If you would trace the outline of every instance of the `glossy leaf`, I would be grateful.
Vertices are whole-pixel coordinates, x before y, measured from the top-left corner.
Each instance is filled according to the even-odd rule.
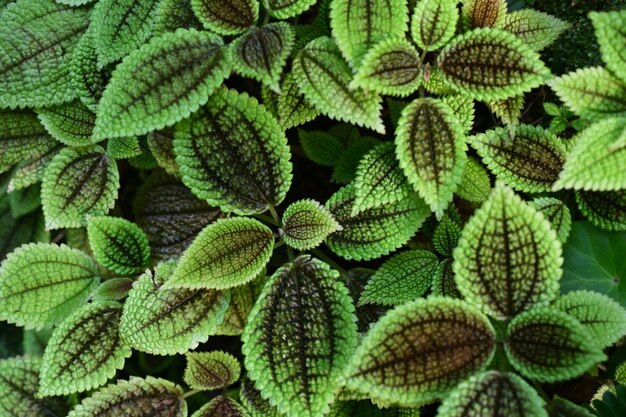
[[[300,91],[298,85],[292,72],[288,72],[285,76],[281,86],[281,92],[277,99],[276,106],[276,114],[280,126],[285,130],[298,126],[313,120],[319,115],[318,111],[305,97]]]
[[[234,400],[228,397],[220,395],[214,398],[207,404],[202,407],[190,417],[251,417],[250,413],[240,404]]]
[[[457,187],[456,194],[460,197],[468,201],[475,203],[480,203],[484,201],[488,198],[491,188],[491,180],[487,171],[481,164],[473,158],[471,156],[467,161],[462,180]]]
[[[95,114],[82,104],[78,99],[73,102],[37,110],[39,119],[45,128],[54,138],[63,143],[70,146],[87,146],[98,141],[92,139],[92,133],[95,123]]]
[[[207,390],[212,390],[225,388],[238,380],[240,375],[241,369],[238,360],[230,354],[220,351],[213,351],[209,352],[188,352],[186,355],[187,364],[184,376],[185,381],[192,389]]]
[[[566,22],[548,14],[531,9],[525,9],[507,13],[504,17],[503,28],[519,37],[529,46],[536,51],[540,51],[551,44],[565,31],[571,26]]]
[[[602,229],[616,231],[626,231],[626,190],[619,190],[617,191],[604,192],[582,191],[576,191],[576,201],[581,212],[592,224]]]
[[[263,0],[266,6],[270,15],[275,18],[280,19],[285,19],[299,15],[307,10],[316,3],[316,0]]]
[[[298,250],[305,250],[314,248],[321,244],[327,236],[334,232],[342,229],[327,209],[316,201],[308,199],[309,200],[300,200],[290,205],[284,212],[282,220],[284,234],[283,238],[286,244]]]
[[[241,33],[254,25],[258,19],[259,13],[259,0],[191,0],[191,6],[196,16],[205,28],[213,32],[223,35],[232,35]]]
[[[600,13],[601,12],[590,12],[589,17],[593,24],[603,60],[609,69],[624,82],[626,82],[626,59],[622,53],[626,47],[626,35],[623,30],[626,20],[626,10],[621,11]]]
[[[465,26],[469,28],[492,27],[500,27],[504,22],[505,16],[507,13],[507,0],[463,0],[462,16],[462,20]]]
[[[412,38],[423,51],[433,51],[443,46],[454,36],[459,16],[457,8],[457,2],[453,0],[422,0],[417,3],[412,14],[411,29]]]
[[[546,197],[539,197],[527,203],[545,216],[549,220],[559,239],[563,244],[567,241],[571,228],[571,214],[569,209],[566,204],[556,198]]]

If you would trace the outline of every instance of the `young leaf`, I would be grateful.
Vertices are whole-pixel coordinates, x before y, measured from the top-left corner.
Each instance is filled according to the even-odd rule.
[[[70,146],[86,146],[98,141],[92,139],[92,133],[95,123],[95,114],[86,107],[78,100],[74,100],[73,102],[37,110],[39,119],[45,128],[54,138],[63,143]]]
[[[498,417],[502,416],[513,417],[549,417],[544,407],[544,402],[537,392],[525,381],[517,375],[510,373],[503,373],[496,371],[489,371],[470,378],[461,384],[448,396],[444,400],[437,413],[438,417]]]
[[[80,101],[92,111],[96,112],[98,103],[111,75],[105,70],[98,67],[98,56],[94,46],[93,33],[93,28],[85,32],[76,45],[70,60],[70,81],[73,88]]]
[[[538,126],[521,124],[515,131],[515,135],[512,140],[509,129],[497,128],[475,136],[469,140],[470,144],[477,152],[493,174],[506,184],[518,191],[531,192],[542,192],[550,190],[554,182],[556,182],[563,167],[567,150],[565,144],[553,133]]]
[[[306,417],[320,416],[328,412],[329,406],[338,388],[337,379],[348,361],[356,345],[357,331],[353,303],[346,287],[338,280],[339,274],[323,262],[304,255],[278,269],[270,279],[252,310],[242,337],[246,368],[264,397],[282,413]]]
[[[136,136],[169,126],[187,117],[206,103],[209,97],[229,74],[231,67],[228,51],[219,37],[208,32],[201,32],[191,29],[181,29],[173,33],[166,33],[135,50],[116,68],[99,104],[94,137],[99,139],[124,136]]]
[[[326,239],[327,246],[338,255],[346,259],[363,260],[375,259],[388,254],[405,244],[415,233],[430,213],[428,208],[424,202],[415,196],[393,204],[388,204],[378,208],[372,208],[362,211],[355,216],[351,215],[356,195],[354,187],[350,185],[339,190],[327,201],[326,206],[343,229],[332,234]]]
[[[608,69],[624,82],[626,82],[626,58],[623,53],[626,46],[626,35],[623,30],[626,23],[626,9],[621,11],[600,13],[601,12],[593,12],[589,13],[589,17],[595,29],[597,39],[602,55],[602,59],[606,64]]]
[[[173,274],[166,284],[166,288],[183,288],[196,289],[203,288],[224,289],[242,285],[250,281],[260,273],[269,261],[272,254],[274,239],[271,229],[254,219],[242,217],[221,219],[210,225],[200,232],[194,241],[181,257],[177,267]]]
[[[422,50],[427,51],[433,51],[445,45],[454,35],[456,28],[459,15],[457,8],[457,2],[453,0],[421,0],[415,7],[413,12],[411,24],[411,35],[413,39]]]
[[[214,398],[207,404],[202,407],[190,417],[251,417],[250,413],[240,404],[236,401],[226,396],[221,395]]]
[[[122,218],[102,216],[92,216],[87,219],[87,232],[90,246],[97,261],[108,269],[119,274],[132,274],[142,272],[147,265],[150,258],[150,249],[148,239],[144,232],[134,223]]]
[[[457,187],[456,194],[465,200],[475,203],[481,203],[488,198],[491,188],[491,180],[487,171],[480,163],[470,156],[467,161],[463,176],[463,178]]]
[[[571,227],[571,216],[569,208],[562,201],[555,198],[547,197],[539,197],[527,203],[541,213],[549,220],[561,243],[565,243],[570,233]]]
[[[282,220],[284,234],[283,238],[286,244],[298,250],[305,250],[314,248],[321,244],[327,236],[334,232],[343,229],[337,222],[327,209],[316,201],[308,199],[306,200],[301,200],[291,204],[284,212]]]
[[[487,103],[491,111],[500,118],[505,125],[509,127],[509,135],[513,141],[515,139],[515,135],[517,131],[517,127],[519,124],[519,120],[521,117],[525,102],[525,95],[519,95],[502,100],[492,101]],[[514,129],[510,129],[510,127],[514,127]]]
[[[148,134],[146,140],[151,154],[153,155],[160,167],[164,169],[170,175],[179,176],[179,167],[175,160],[176,156],[173,149],[174,131],[173,129],[165,129],[167,130],[155,131]]]
[[[120,301],[126,298],[135,280],[131,278],[110,278],[103,282],[94,292],[91,297],[91,301]]]
[[[616,231],[626,231],[626,190],[620,190],[616,191],[604,192],[582,191],[577,191],[575,195],[578,206],[583,215],[594,225],[602,229]]]
[[[119,339],[119,323],[122,312],[122,305],[116,302],[100,302],[86,305],[70,316],[56,328],[45,350],[41,372],[39,392],[40,396],[64,395],[93,389],[105,384],[107,380],[116,375],[116,370],[122,368],[126,358],[131,357],[131,349]]]
[[[259,27],[253,26],[233,42],[231,46],[233,53],[233,69],[241,75],[253,78],[266,85],[276,92],[280,91],[279,83],[281,74],[294,44],[295,34],[292,26],[285,22],[276,22]]]
[[[451,95],[446,95],[440,98],[441,101],[449,106],[458,120],[461,124],[465,133],[469,132],[473,129],[475,114],[474,100],[470,97],[458,94],[449,94]]]
[[[63,245],[45,244],[41,243],[24,245],[9,254],[0,267],[0,319],[28,328],[47,328],[59,323],[87,300],[100,281],[97,265],[86,254]]]
[[[450,108],[442,102],[432,98],[421,98],[415,100],[404,109],[396,130],[396,156],[409,182],[430,206],[439,218],[452,199],[457,186],[461,181],[467,158],[465,141],[462,127]]]
[[[540,51],[551,44],[565,31],[571,26],[568,23],[548,14],[531,9],[523,9],[505,15],[502,28],[514,34],[519,37],[529,46],[536,51]]]
[[[191,7],[195,15],[206,29],[221,35],[233,35],[241,33],[254,25],[258,19],[259,13],[259,0],[191,0]]]
[[[350,364],[345,371],[347,387],[386,401],[410,404],[428,402],[442,397],[463,380],[486,366],[494,355],[496,344],[495,331],[486,316],[463,301],[439,297],[431,297],[406,303],[392,310],[371,327],[354,354]]]
[[[505,16],[507,13],[507,0],[463,0],[462,17],[462,21],[467,28],[494,27],[500,27],[504,22]]]
[[[103,149],[97,146],[78,148],[66,148],[60,151],[52,160],[45,173],[42,184],[41,196],[47,229],[56,229],[66,227],[80,227],[86,225],[86,216],[90,214],[95,215],[106,214],[113,206],[117,198],[119,185],[119,175],[117,164],[106,155]]]
[[[484,101],[500,100],[519,95],[528,91],[538,86],[550,76],[550,72],[542,62],[538,54],[529,48],[521,39],[510,33],[496,28],[485,28],[470,31],[453,39],[440,54],[438,61],[444,80],[456,91]]]
[[[420,86],[422,78],[422,71],[419,54],[411,43],[403,39],[385,39],[371,48],[363,58],[358,70],[350,84],[352,89],[361,88],[365,90],[388,95],[405,96],[410,95]]]
[[[591,334],[593,342],[601,349],[610,346],[626,335],[626,310],[616,302],[607,296],[596,292],[582,290],[568,293],[558,297],[553,306],[578,320]]]
[[[137,137],[130,136],[128,137],[122,137],[109,139],[107,142],[107,148],[106,152],[108,156],[114,159],[127,159],[139,156],[142,154],[141,145]]]
[[[247,284],[230,289],[230,303],[223,322],[216,331],[216,335],[238,336],[241,335],[245,327],[250,312],[253,306],[261,292],[266,281],[266,275],[263,273]]]
[[[293,73],[300,90],[306,99],[322,114],[334,119],[347,122],[375,130],[380,133],[384,133],[384,126],[380,115],[381,107],[381,99],[376,93],[359,90],[352,90],[348,87],[352,79],[352,72],[332,38],[322,37],[314,40],[298,53],[293,62]]]
[[[169,381],[149,376],[145,379],[133,377],[128,381],[120,380],[115,385],[111,384],[85,399],[69,413],[68,417],[118,416],[131,417],[139,417],[150,415],[161,417],[185,417],[187,413],[187,406],[185,401],[182,397],[183,393],[180,387]]]
[[[447,259],[439,263],[432,278],[431,291],[433,295],[442,296],[461,299],[462,297],[458,289],[454,279],[454,273],[452,269],[452,259]]]
[[[276,106],[276,113],[281,129],[286,130],[298,126],[313,120],[320,114],[313,105],[307,101],[305,97],[300,91],[292,71],[284,77],[281,87],[281,92],[277,99]]]
[[[298,133],[301,145],[307,157],[317,164],[325,166],[334,166],[337,162],[344,149],[343,145],[338,137],[323,131],[309,131],[299,130]]]
[[[229,294],[214,290],[167,289],[163,287],[173,272],[175,265],[173,260],[157,265],[154,274],[147,272],[136,281],[125,303],[120,325],[120,337],[134,349],[153,354],[168,355],[185,352],[196,347],[201,343],[205,342],[223,320],[229,301]]]
[[[506,332],[505,349],[510,362],[518,372],[528,378],[542,382],[554,382],[566,380],[579,376],[596,363],[607,359],[600,348],[596,346],[588,330],[573,317],[555,308],[543,307],[537,307],[515,317],[509,325]]]
[[[497,183],[486,202],[477,210],[464,228],[458,245],[454,252],[455,261],[453,267],[458,288],[468,302],[478,306],[486,313],[501,319],[512,317],[533,306],[545,304],[555,298],[559,290],[559,282],[562,272],[561,244],[547,219],[501,183]]]
[[[361,294],[359,305],[366,304],[399,305],[418,298],[425,294],[430,287],[435,270],[438,264],[438,259],[432,252],[424,250],[411,250],[397,254],[384,263],[370,279]]]
[[[281,20],[296,16],[304,12],[316,3],[316,0],[263,0],[266,6],[270,15],[275,18]]]
[[[450,258],[454,249],[458,244],[462,229],[460,219],[458,214],[454,208],[453,208],[445,214],[439,222],[436,227],[432,237],[433,245],[436,251],[442,255]]]
[[[199,197],[205,199],[209,204],[218,206],[224,211],[231,211],[241,215],[259,213],[282,202],[291,184],[291,171],[290,152],[285,134],[274,117],[253,98],[244,93],[240,94],[233,90],[219,89],[210,99],[209,103],[190,118],[178,124],[175,131],[174,150],[184,183]]]
[[[366,53],[377,43],[385,39],[399,40],[403,38],[407,29],[408,11],[406,0],[334,0],[331,2],[330,21],[333,37],[342,53],[353,68],[360,68],[362,60]]]
[[[185,369],[184,378],[185,382],[193,389],[206,390],[213,390],[225,388],[238,380],[241,372],[240,364],[236,358],[230,354],[220,351],[213,351],[211,352],[190,352],[186,353],[187,365]]]
[[[57,3],[53,0],[20,0],[0,10],[0,90],[0,108],[28,107],[53,105],[71,100],[76,95],[70,84],[70,74],[69,67],[71,52],[82,34],[89,25],[87,8],[72,8]]]

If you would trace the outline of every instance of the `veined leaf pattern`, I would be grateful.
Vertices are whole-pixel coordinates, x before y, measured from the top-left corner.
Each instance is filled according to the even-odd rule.
[[[214,398],[207,404],[202,407],[190,417],[251,417],[250,413],[240,404],[232,398],[220,395]]]
[[[299,15],[307,10],[316,3],[316,0],[263,0],[265,5],[267,8],[270,15],[275,18],[280,19],[285,19]]]
[[[306,250],[316,247],[323,242],[326,237],[332,233],[342,229],[342,228],[327,209],[316,201],[308,199],[295,202],[288,207],[284,212],[282,220],[285,243],[294,248],[300,250]]]
[[[580,210],[587,219],[597,227],[607,230],[618,231],[626,231],[626,190],[618,190],[616,191],[601,192],[587,191],[577,191],[575,195],[577,204]]]
[[[549,220],[559,239],[564,245],[570,233],[572,220],[570,211],[566,204],[560,200],[550,197],[539,197],[527,203],[541,213]]]
[[[281,88],[281,92],[277,99],[276,106],[276,115],[282,129],[286,130],[298,126],[315,119],[319,114],[318,110],[310,103],[300,91],[292,71],[285,75]]]
[[[74,100],[73,102],[46,108],[42,108],[37,111],[39,119],[48,132],[57,140],[69,146],[84,146],[92,144],[98,141],[92,138],[92,134],[95,123],[95,114],[78,100]]]
[[[624,82],[626,83],[626,58],[623,53],[626,46],[626,34],[623,29],[626,22],[626,10],[612,12],[590,12],[589,17],[593,24],[603,60],[609,69]]]
[[[259,0],[191,0],[191,6],[196,16],[205,28],[218,34],[225,35],[232,35],[241,33],[254,25],[258,19],[259,13]]]
[[[454,35],[456,28],[459,15],[457,8],[457,2],[453,0],[421,0],[416,5],[413,12],[411,24],[411,34],[413,39],[422,50],[431,51],[438,49],[447,43]]]
[[[504,22],[504,20],[507,13],[507,0],[463,0],[462,17],[462,21],[467,28],[494,27],[500,27]]]
[[[209,352],[189,352],[185,355],[187,362],[184,375],[185,382],[192,388],[203,390],[212,390],[225,388],[238,380],[240,375],[241,369],[238,360],[230,354],[220,351],[213,351]]]
[[[545,13],[530,9],[525,9],[506,14],[502,27],[506,30],[514,34],[519,37],[534,50],[539,51],[550,45],[566,30],[571,26],[568,23],[555,17]]]

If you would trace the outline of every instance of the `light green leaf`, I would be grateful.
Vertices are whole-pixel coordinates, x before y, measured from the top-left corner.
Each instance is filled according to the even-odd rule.
[[[458,288],[467,301],[479,307],[488,314],[501,319],[512,317],[533,306],[546,304],[557,296],[559,289],[559,282],[562,272],[561,246],[556,234],[547,219],[501,183],[497,183],[486,202],[477,210],[465,226],[457,247],[454,252],[454,263],[453,268]]]
[[[173,33],[166,33],[155,38],[132,52],[122,63],[117,66],[99,104],[94,137],[101,139],[113,137],[140,135],[169,126],[189,116],[207,102],[209,97],[230,73],[231,65],[228,51],[219,37],[208,32],[201,32],[191,29],[180,29]]]
[[[259,13],[259,4],[258,0],[191,0],[191,6],[196,16],[205,28],[218,34],[225,35],[233,35],[241,33],[254,25],[258,19]]]
[[[52,160],[56,155],[64,146],[58,142],[57,144],[44,154],[35,157],[24,161],[17,164],[13,170],[11,179],[8,184],[8,191],[10,192],[28,187],[42,181],[45,171]]]
[[[138,137],[128,136],[130,137],[121,137],[109,139],[107,142],[107,148],[106,152],[109,157],[116,159],[127,159],[140,156],[143,152]]]
[[[195,412],[191,417],[251,417],[250,413],[240,404],[236,401],[226,396],[221,395],[214,398],[208,403]]]
[[[223,320],[230,298],[228,293],[212,290],[167,289],[163,287],[173,272],[175,264],[172,260],[158,265],[153,273],[147,272],[136,281],[125,302],[120,325],[120,337],[134,349],[144,352],[161,355],[172,355],[194,349],[201,343],[206,342],[210,334],[214,333]]]
[[[0,107],[27,107],[53,105],[69,101],[76,96],[70,84],[70,59],[72,50],[89,24],[87,8],[72,8],[57,3],[53,0],[18,0],[0,11],[0,87]]]
[[[205,199],[209,204],[218,206],[224,211],[230,211],[243,215],[263,212],[271,206],[276,206],[282,202],[291,184],[291,171],[290,152],[285,134],[274,117],[253,98],[244,93],[240,94],[233,90],[219,89],[210,99],[209,103],[190,118],[177,125],[175,132],[174,149],[184,183],[199,197]]]
[[[595,364],[607,359],[601,349],[596,346],[589,331],[573,317],[555,308],[543,307],[537,307],[515,317],[508,326],[506,333],[505,346],[506,354],[514,368],[525,377],[542,382],[556,382],[574,378],[582,374]]]
[[[624,82],[626,82],[626,58],[623,53],[626,48],[626,34],[623,29],[626,24],[626,9],[619,11],[602,13],[598,12],[593,12],[589,13],[589,17],[593,24],[603,60],[611,71]]]
[[[135,280],[131,278],[110,278],[100,284],[100,285],[91,296],[91,301],[119,301],[126,298]]]
[[[562,201],[555,198],[547,197],[539,197],[527,203],[541,213],[549,220],[559,239],[563,244],[567,241],[571,228],[571,214],[569,208]]]
[[[338,280],[340,274],[322,262],[305,254],[278,269],[268,282],[250,314],[248,323],[242,337],[246,368],[263,396],[282,413],[294,416],[310,417],[323,415],[329,411],[329,407],[339,387],[337,380],[356,346],[357,330],[353,303],[346,287]]]
[[[411,24],[411,35],[413,39],[422,50],[427,51],[433,51],[443,46],[454,36],[459,16],[457,8],[457,1],[453,0],[421,0],[416,5],[413,12]]]
[[[463,380],[485,367],[492,360],[496,345],[495,331],[486,316],[463,301],[440,297],[430,297],[409,302],[393,309],[372,326],[354,354],[350,364],[345,371],[347,387],[385,401],[414,404],[428,402],[444,397]]]
[[[250,413],[252,417],[273,417],[279,414],[275,407],[271,406],[268,400],[264,399],[254,384],[248,377],[244,377],[241,384],[240,395],[240,401]]]
[[[179,167],[175,160],[176,156],[174,153],[173,145],[174,135],[174,129],[166,129],[164,130],[151,132],[147,136],[147,144],[151,154],[153,155],[160,167],[164,169],[169,174],[175,176],[179,176]]]
[[[550,403],[551,417],[595,417],[587,408],[577,405],[570,401],[556,395]]]
[[[432,252],[424,250],[412,250],[397,254],[385,262],[370,279],[361,294],[359,305],[366,304],[399,305],[423,296],[430,287],[435,270],[438,264],[438,259]]]
[[[337,120],[344,121],[371,129],[383,134],[385,130],[380,113],[381,109],[381,98],[373,92],[365,92],[361,90],[352,90],[348,87],[352,79],[352,72],[332,38],[322,37],[314,40],[298,53],[293,62],[293,73],[300,90],[304,96],[320,113]]]
[[[87,221],[87,232],[90,246],[97,261],[108,269],[119,274],[127,275],[141,272],[145,269],[150,258],[150,249],[148,239],[144,232],[135,224],[125,219],[116,217],[98,216],[90,216]]]
[[[475,203],[480,203],[484,201],[488,198],[491,188],[491,181],[488,173],[481,163],[470,156],[467,161],[463,176],[463,178],[457,187],[456,194],[460,197],[468,201]]]
[[[320,114],[316,109],[305,97],[300,91],[292,71],[284,77],[281,87],[281,92],[277,99],[276,106],[276,113],[279,124],[283,130],[298,126],[313,120]]]
[[[594,225],[602,229],[616,231],[626,231],[626,190],[620,190],[616,191],[605,192],[583,191],[577,191],[575,195],[578,206],[583,215]]]
[[[470,31],[453,39],[439,55],[438,63],[445,81],[455,90],[479,100],[487,101],[500,100],[519,95],[539,86],[550,76],[550,72],[542,62],[539,55],[528,46],[520,39],[511,33],[496,28],[484,28]]]
[[[316,0],[263,0],[265,6],[272,17],[279,19],[285,19],[299,15],[307,10],[317,2]]]
[[[23,245],[7,256],[0,266],[0,319],[28,328],[38,329],[51,327],[61,322],[88,299],[91,293],[98,285],[100,280],[97,265],[84,253],[62,245],[40,243]]]
[[[429,210],[424,201],[416,197],[406,199],[394,204],[390,204],[377,208],[372,208],[362,211],[356,216],[351,215],[356,195],[354,187],[350,185],[339,190],[327,201],[326,206],[343,229],[332,234],[326,239],[327,246],[336,254],[346,259],[363,260],[375,259],[388,254],[402,246],[415,234],[429,214]]]
[[[309,131],[299,130],[298,132],[301,145],[307,157],[317,164],[325,166],[331,166],[335,165],[343,151],[343,145],[338,137],[324,131]]]
[[[118,416],[131,417],[141,417],[147,415],[162,417],[187,417],[187,404],[182,397],[183,393],[180,387],[169,381],[149,376],[145,379],[133,377],[128,381],[120,379],[115,385],[111,384],[85,399],[69,413],[68,417]]]
[[[445,259],[444,261],[440,262],[435,271],[432,280],[431,291],[433,295],[462,299],[462,296],[458,290],[454,277],[454,273],[452,269],[452,265],[453,263],[451,259]]]
[[[463,4],[461,16],[464,26],[469,29],[473,28],[488,27],[499,27],[503,25],[507,11],[507,0],[463,0]]]
[[[122,305],[116,302],[100,302],[86,305],[70,316],[56,328],[44,352],[39,391],[39,395],[43,396],[64,395],[93,389],[105,384],[108,379],[114,377],[117,370],[122,368],[126,358],[131,356],[131,349],[119,339],[119,323],[122,312]]]
[[[564,32],[571,26],[566,22],[548,14],[531,9],[525,9],[507,13],[505,17],[502,28],[514,34],[519,37],[529,46],[536,51],[540,51],[551,44]]]
[[[66,148],[62,150],[55,156],[46,170],[43,178],[41,196],[47,229],[56,229],[66,227],[77,227],[86,226],[86,215],[100,215],[105,214],[113,207],[118,194],[119,182],[119,173],[116,163],[105,155],[104,150],[97,146],[78,148]]]
[[[461,181],[467,158],[465,140],[462,127],[450,107],[438,100],[431,98],[421,98],[415,100],[404,109],[396,130],[396,156],[409,182],[430,206],[439,218],[447,206],[452,200],[454,192]]]
[[[230,289],[230,304],[225,314],[224,322],[220,325],[216,331],[217,335],[237,336],[242,334],[248,319],[249,314],[253,306],[261,292],[266,281],[266,275],[263,273],[247,284]]]
[[[292,204],[285,210],[282,220],[284,234],[283,238],[286,244],[298,250],[305,250],[314,248],[321,244],[327,236],[334,232],[342,229],[342,228],[327,209],[316,201],[309,199],[305,200],[300,200]]]
[[[185,354],[187,365],[185,369],[184,378],[185,382],[193,389],[206,390],[210,390],[223,389],[239,380],[241,369],[238,360],[230,354],[222,351],[213,351],[209,352],[189,352]]]
[[[475,111],[474,100],[470,97],[458,94],[451,94],[440,97],[441,101],[446,104],[452,109],[454,114],[463,127],[463,131],[466,133],[472,130],[473,128],[475,116]]]
[[[491,111],[500,118],[505,125],[509,127],[509,135],[513,141],[515,140],[515,136],[525,102],[525,95],[519,95],[502,100],[492,101],[487,103]]]
[[[451,208],[442,218],[437,225],[433,234],[432,240],[435,250],[440,254],[447,257],[451,256],[454,249],[457,245],[461,235],[462,227],[460,217],[455,208]]]
[[[70,74],[71,78],[70,83],[81,102],[91,110],[95,112],[99,101],[110,77],[109,72],[98,67],[98,56],[94,44],[93,29],[88,29],[82,36],[74,48],[70,61]]]
[[[498,371],[490,371],[472,377],[462,383],[448,396],[444,400],[437,413],[437,417],[497,417],[501,416],[514,417],[548,417],[548,413],[544,408],[544,401],[534,389],[525,381],[517,375],[510,373],[502,373]]]
[[[70,103],[44,108],[37,110],[39,119],[49,134],[59,141],[70,146],[85,146],[98,142],[92,138],[92,132],[95,125],[95,114],[78,100],[75,100]]]

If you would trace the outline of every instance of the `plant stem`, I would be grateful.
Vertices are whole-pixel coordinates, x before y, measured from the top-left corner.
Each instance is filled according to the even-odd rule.
[[[278,226],[278,224],[274,218],[266,215],[264,214],[255,214],[254,217],[267,223],[271,224],[275,226]]]
[[[198,393],[202,392],[202,390],[196,389],[192,390],[191,390],[183,394],[182,398],[185,399]]]
[[[348,274],[346,270],[339,265],[329,257],[318,249],[312,249],[311,252],[320,259],[328,264],[343,275],[347,276]]]

